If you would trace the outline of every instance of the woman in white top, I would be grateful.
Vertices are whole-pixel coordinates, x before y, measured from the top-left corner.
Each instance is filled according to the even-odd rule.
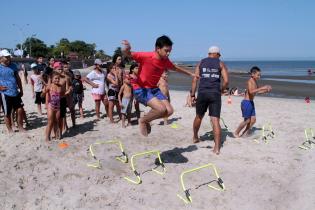
[[[102,64],[101,60],[100,59],[96,59],[94,63],[94,68],[84,79],[84,81],[92,86],[91,92],[93,98],[95,102],[95,108],[97,119],[100,119],[100,106],[101,102],[104,104],[105,108],[106,114],[108,114],[108,100],[106,95],[105,88],[106,72],[102,70],[100,65]]]

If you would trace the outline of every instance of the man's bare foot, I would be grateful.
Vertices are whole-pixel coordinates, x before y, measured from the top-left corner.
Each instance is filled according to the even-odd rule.
[[[19,132],[25,133],[27,131],[22,127],[20,127],[19,130]]]
[[[234,138],[240,138],[240,135],[234,132],[233,135]]]
[[[147,125],[145,122],[141,122],[141,119],[139,122],[140,133],[144,136],[148,136],[148,132]]]
[[[126,128],[126,125],[124,124],[122,124],[122,128]]]
[[[214,153],[217,155],[221,154],[220,153],[220,149],[218,149],[214,148],[213,150],[213,154]]]
[[[193,143],[199,143],[200,142],[199,138],[193,137]]]
[[[45,138],[46,142],[50,142],[51,140],[52,139],[48,136],[46,136],[46,140]]]

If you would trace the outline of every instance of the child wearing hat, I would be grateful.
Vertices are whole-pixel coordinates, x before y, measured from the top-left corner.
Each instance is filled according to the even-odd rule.
[[[38,114],[42,115],[43,114],[42,111],[41,104],[45,104],[45,97],[42,97],[43,85],[42,77],[41,76],[40,71],[36,63],[32,63],[34,64],[31,64],[31,68],[33,71],[33,75],[30,76],[30,81],[32,88],[33,98],[35,98],[35,104],[37,104],[37,106]]]

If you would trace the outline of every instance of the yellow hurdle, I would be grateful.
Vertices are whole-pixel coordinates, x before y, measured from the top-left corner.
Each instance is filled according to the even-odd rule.
[[[128,177],[125,177],[123,178],[130,182],[134,184],[141,184],[142,182],[142,180],[140,176],[140,173],[138,173],[135,167],[137,165],[134,162],[136,157],[141,156],[153,154],[156,154],[158,157],[159,162],[163,169],[163,171],[159,171],[153,168],[154,169],[150,169],[153,171],[160,175],[161,175],[165,174],[166,170],[164,165],[162,161],[160,156],[160,152],[157,150],[153,150],[145,152],[137,153],[131,156],[131,160],[130,162],[131,164],[131,168],[133,172],[137,178],[137,180],[134,180]]]
[[[314,132],[312,128],[306,128],[304,131],[305,135],[305,139],[307,139],[302,143],[303,144],[298,147],[301,149],[308,150],[313,148],[315,143],[315,141],[312,141],[315,139],[314,134]]]
[[[95,160],[98,162],[94,163],[87,164],[88,167],[101,168],[101,163],[99,159],[96,156],[94,152],[94,146],[98,145],[107,144],[117,144],[119,147],[122,153],[122,155],[118,156],[115,157],[115,159],[120,161],[124,163],[127,163],[128,161],[128,157],[126,153],[124,151],[123,146],[120,140],[111,140],[107,141],[98,141],[90,145],[88,151]]]
[[[271,123],[266,123],[268,124],[264,124],[262,128],[262,131],[260,139],[254,139],[254,142],[259,143],[261,142],[258,140],[262,140],[265,144],[268,144],[270,139],[271,139],[275,138],[275,134],[272,128]]]
[[[214,173],[217,178],[217,182],[220,187],[220,188],[213,186],[210,184],[208,184],[208,187],[219,191],[225,191],[225,186],[222,179],[219,176],[216,168],[214,164],[210,163],[208,164],[182,172],[180,176],[181,185],[186,197],[186,198],[183,197],[179,194],[176,195],[186,204],[192,203],[192,198],[189,192],[190,191],[185,188],[184,179],[184,175],[190,173],[203,169],[209,167],[213,169]]]

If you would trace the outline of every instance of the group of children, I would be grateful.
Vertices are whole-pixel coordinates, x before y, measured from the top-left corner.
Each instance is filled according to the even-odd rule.
[[[39,114],[43,116],[42,107],[43,103],[47,112],[47,118],[48,120],[45,137],[48,142],[51,138],[51,131],[54,129],[55,137],[61,139],[63,131],[68,129],[66,118],[67,107],[69,110],[71,115],[72,125],[75,126],[75,105],[78,104],[81,116],[83,119],[83,111],[82,104],[84,96],[83,89],[83,85],[81,79],[81,75],[79,71],[71,72],[69,63],[65,62],[56,62],[52,61],[48,66],[41,70],[41,64],[34,63],[30,66],[34,73],[30,77],[30,83],[32,87],[32,91]]]

